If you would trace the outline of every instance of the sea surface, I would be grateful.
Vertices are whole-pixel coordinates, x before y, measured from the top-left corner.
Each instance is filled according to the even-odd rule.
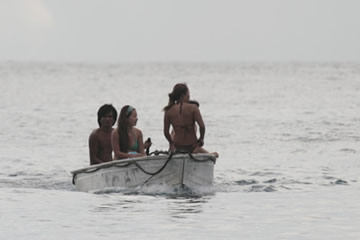
[[[130,63],[126,64],[1,62],[0,70],[0,239],[8,240],[23,239],[29,240],[52,239],[185,239],[304,240],[359,240],[360,234],[360,64],[354,63]],[[111,103],[119,110],[128,103],[136,108],[139,116],[138,126],[142,131],[145,139],[151,136],[153,143],[152,150],[167,150],[167,143],[162,133],[163,115],[162,109],[166,104],[173,85],[180,82],[188,83],[191,98],[200,102],[200,109],[206,126],[205,147],[210,151],[217,151],[220,155],[215,166],[214,186],[210,191],[193,193],[178,192],[158,187],[111,191],[100,194],[79,192],[73,187],[71,171],[88,166],[88,136],[97,126],[97,110],[103,103]]]

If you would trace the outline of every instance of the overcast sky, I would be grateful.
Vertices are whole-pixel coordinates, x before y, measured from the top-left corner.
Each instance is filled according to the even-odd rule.
[[[0,61],[32,61],[85,61],[106,62],[147,61],[353,61],[360,62],[360,0],[355,0],[0,0]]]

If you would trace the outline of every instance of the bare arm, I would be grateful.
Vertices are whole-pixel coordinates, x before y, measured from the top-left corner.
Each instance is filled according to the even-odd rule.
[[[139,149],[139,153],[142,155],[140,156],[145,156],[144,148],[143,137],[141,130],[138,130],[137,141],[138,139]]]
[[[195,118],[195,120],[199,126],[200,136],[199,140],[197,141],[199,141],[199,145],[202,146],[203,146],[204,142],[205,130],[205,125],[202,118],[200,111],[198,108],[196,108],[194,116]]]
[[[99,150],[98,152],[99,146],[99,140],[95,133],[96,132],[92,132],[89,137],[89,149],[90,165],[102,163],[103,161],[98,157],[99,155]]]
[[[173,142],[173,141],[169,132],[170,127],[170,123],[167,115],[165,112],[164,117],[164,125],[163,132],[165,137],[169,143],[170,146]]]
[[[163,132],[165,137],[169,143],[169,148],[172,152],[174,149],[174,147],[173,140],[169,132],[170,126],[170,122],[168,117],[165,111],[164,118],[164,125]]]

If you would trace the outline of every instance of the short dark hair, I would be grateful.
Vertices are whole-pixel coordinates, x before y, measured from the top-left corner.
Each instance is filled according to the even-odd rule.
[[[117,117],[117,112],[115,108],[110,104],[103,104],[99,109],[97,114],[98,118],[98,123],[101,128],[101,124],[100,119],[107,114],[111,112],[113,115],[113,124],[111,125],[114,125],[116,121]]]

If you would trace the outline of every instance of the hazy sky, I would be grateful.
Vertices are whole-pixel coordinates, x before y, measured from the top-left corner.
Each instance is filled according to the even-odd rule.
[[[59,61],[89,61],[104,62],[143,61],[355,61],[360,62],[360,0],[355,0],[0,0],[0,61],[14,60]]]

